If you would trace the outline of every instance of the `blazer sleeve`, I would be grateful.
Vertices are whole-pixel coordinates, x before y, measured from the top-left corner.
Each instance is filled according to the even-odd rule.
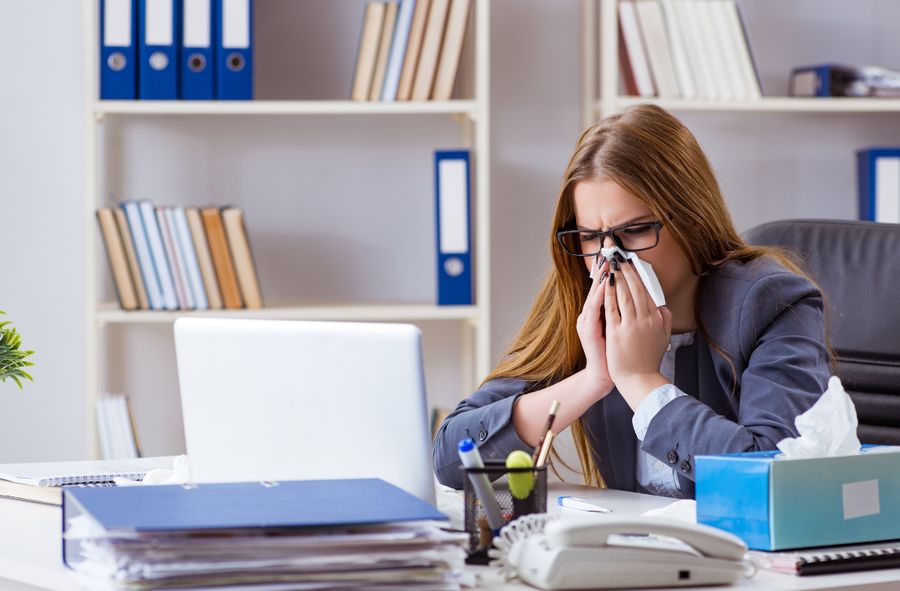
[[[650,422],[641,449],[669,464],[687,478],[695,479],[693,458],[698,455],[773,450],[782,438],[798,436],[794,423],[795,417],[810,408],[825,390],[830,373],[828,352],[825,346],[824,307],[821,292],[804,277],[788,272],[766,275],[751,286],[746,293],[738,324],[741,354],[748,361],[738,380],[738,421],[734,422],[719,414],[693,396],[681,396],[666,404]]]
[[[518,397],[528,390],[530,383],[522,379],[508,378],[498,378],[484,383],[480,389],[459,404],[455,410],[445,419],[435,438],[433,446],[433,468],[441,484],[458,489],[463,489],[463,472],[457,450],[459,441],[470,436],[475,442],[483,459],[505,459],[510,452],[517,449],[532,451],[530,447],[520,439],[511,420],[513,406]]]

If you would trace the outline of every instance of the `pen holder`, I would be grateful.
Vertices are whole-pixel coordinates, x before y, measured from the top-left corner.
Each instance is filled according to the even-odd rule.
[[[490,525],[488,515],[472,481],[472,477],[486,476],[491,483],[490,489],[499,506],[504,525],[521,516],[526,514],[547,512],[547,466],[540,467],[506,468],[505,462],[496,460],[484,460],[485,468],[466,468],[464,482],[464,529],[469,533],[468,564],[486,564],[490,561],[487,552],[492,545],[494,532]]]

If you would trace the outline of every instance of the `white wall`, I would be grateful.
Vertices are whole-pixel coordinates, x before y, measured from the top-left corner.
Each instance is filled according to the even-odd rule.
[[[401,118],[243,118],[107,120],[106,168],[105,195],[152,199],[160,203],[236,203],[245,207],[266,298],[271,301],[300,295],[312,301],[343,293],[349,300],[362,293],[374,298],[423,300],[433,297],[430,161],[433,148],[459,145],[459,126],[445,117]],[[4,272],[0,281],[0,308],[8,311],[35,354],[35,382],[20,393],[12,384],[0,385],[0,461],[81,457],[85,452],[83,393],[84,338],[83,109],[81,13],[72,0],[0,0],[6,10],[0,24],[0,47],[10,56],[0,93],[0,243]],[[492,0],[492,193],[493,344],[498,355],[521,321],[547,268],[550,217],[564,167],[580,131],[580,0]],[[683,117],[709,152],[740,230],[767,220],[789,217],[851,217],[855,215],[853,150],[863,145],[900,142],[900,118],[890,115],[795,115],[693,114]],[[900,41],[891,34],[900,6],[889,0],[759,0],[742,2],[766,90],[775,94],[785,86],[789,65],[821,61],[864,62],[892,66]],[[258,0],[258,26],[274,33],[258,43],[258,97],[343,98],[348,92],[363,0]],[[145,449],[150,453],[176,452],[182,448],[173,351],[168,327],[112,328],[105,347],[114,366],[105,387],[131,392]],[[458,391],[458,328],[431,322],[424,327],[429,388],[433,401],[451,405]],[[339,240],[324,240],[336,222],[345,230]]]

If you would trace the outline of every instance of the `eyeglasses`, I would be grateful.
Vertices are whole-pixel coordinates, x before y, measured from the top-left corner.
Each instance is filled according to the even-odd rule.
[[[569,255],[581,257],[591,257],[597,255],[603,247],[606,236],[611,237],[616,245],[624,251],[638,252],[654,248],[659,243],[659,233],[663,225],[659,220],[652,222],[643,222],[625,225],[605,231],[591,230],[565,230],[557,232],[557,240],[563,248]]]

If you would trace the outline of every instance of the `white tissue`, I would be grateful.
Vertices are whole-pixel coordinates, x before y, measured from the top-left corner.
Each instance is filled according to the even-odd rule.
[[[114,479],[115,485],[120,486],[151,485],[170,484],[184,484],[190,481],[190,470],[187,455],[178,455],[173,462],[173,469],[155,469],[147,472],[142,480],[138,481],[122,478],[118,478]]]
[[[617,246],[601,248],[600,254],[608,261],[611,261],[615,253],[619,253],[624,259],[629,259],[634,262],[634,266],[657,307],[665,306],[666,302],[664,294],[658,279],[651,265],[638,257],[636,253],[624,251]]]
[[[814,405],[795,419],[795,424],[800,435],[796,438],[785,438],[776,445],[782,453],[777,459],[796,459],[856,455],[860,452],[861,445],[857,435],[858,420],[854,404],[843,388],[839,378],[832,376],[829,380],[827,389]]]

